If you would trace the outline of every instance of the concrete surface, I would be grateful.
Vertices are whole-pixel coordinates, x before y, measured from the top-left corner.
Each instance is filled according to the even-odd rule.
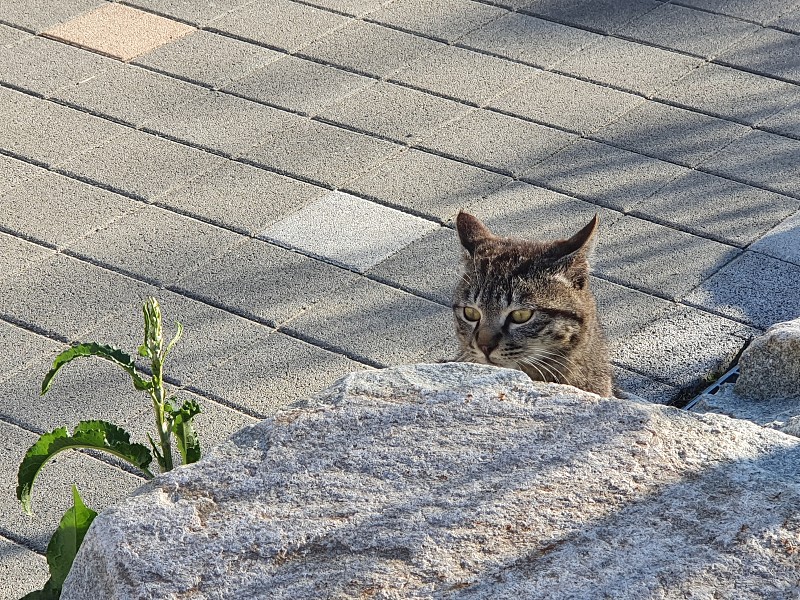
[[[448,300],[458,249],[451,221],[460,209],[471,210],[504,235],[558,237],[570,235],[598,212],[602,223],[592,278],[620,386],[657,402],[689,397],[728,364],[749,336],[800,314],[800,34],[797,29],[800,1],[659,0],[457,0],[131,0],[117,3],[8,0],[0,6],[0,340],[0,422],[6,441],[0,480],[12,490],[19,457],[42,430],[91,416],[128,423],[140,440],[151,419],[146,404],[113,369],[88,361],[65,372],[48,397],[35,393],[54,353],[73,341],[95,339],[136,351],[142,300],[152,294],[163,301],[166,324],[184,321],[187,335],[166,372],[180,395],[196,397],[208,413],[197,420],[209,445],[240,426],[325,387],[349,371],[447,357],[455,348]],[[43,564],[42,551],[75,477],[98,509],[118,496],[102,494],[97,477],[121,494],[139,481],[113,464],[77,454],[50,467],[54,497],[33,499],[40,517],[28,523],[9,492],[0,501],[0,598],[16,598],[44,581],[47,573],[22,574],[23,563]],[[98,8],[134,7],[192,32],[126,63],[39,35]]]

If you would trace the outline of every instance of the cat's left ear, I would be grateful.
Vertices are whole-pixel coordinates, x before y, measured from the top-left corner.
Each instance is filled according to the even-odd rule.
[[[456,226],[459,238],[462,245],[470,254],[473,254],[475,249],[480,242],[493,237],[491,231],[477,218],[465,212],[462,211],[458,213],[456,220]]]
[[[560,256],[556,259],[556,264],[577,288],[582,289],[587,286],[589,273],[589,258],[594,251],[597,244],[597,233],[599,218],[596,213],[591,221],[572,237],[559,243],[558,248]]]

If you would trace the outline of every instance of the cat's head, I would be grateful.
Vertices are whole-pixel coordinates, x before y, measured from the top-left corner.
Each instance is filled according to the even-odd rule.
[[[533,379],[568,382],[569,356],[591,336],[596,327],[596,303],[589,289],[589,258],[596,242],[597,214],[584,228],[568,239],[545,242],[530,241],[496,236],[477,218],[461,211],[456,220],[458,234],[463,248],[459,280],[454,291],[453,304],[456,328],[461,352],[459,360],[502,366],[526,371]]]

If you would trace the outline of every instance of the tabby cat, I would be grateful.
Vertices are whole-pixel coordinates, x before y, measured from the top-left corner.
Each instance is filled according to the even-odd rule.
[[[612,395],[612,377],[606,341],[596,314],[596,303],[589,287],[589,256],[595,245],[598,215],[570,239],[547,242],[529,241],[495,236],[479,219],[461,211],[457,218],[457,230],[463,248],[460,279],[454,292],[453,302],[456,330],[460,348],[459,361],[489,364],[525,371],[533,380],[567,384],[604,396]]]

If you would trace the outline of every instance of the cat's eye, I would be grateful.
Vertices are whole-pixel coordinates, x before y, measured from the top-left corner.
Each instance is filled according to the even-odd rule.
[[[468,307],[464,307],[463,312],[464,317],[466,320],[474,322],[479,320],[481,316],[481,312],[473,307],[466,306]]]
[[[521,324],[526,322],[530,320],[533,315],[533,311],[529,309],[518,309],[510,313],[510,318],[513,323],[517,324]]]

